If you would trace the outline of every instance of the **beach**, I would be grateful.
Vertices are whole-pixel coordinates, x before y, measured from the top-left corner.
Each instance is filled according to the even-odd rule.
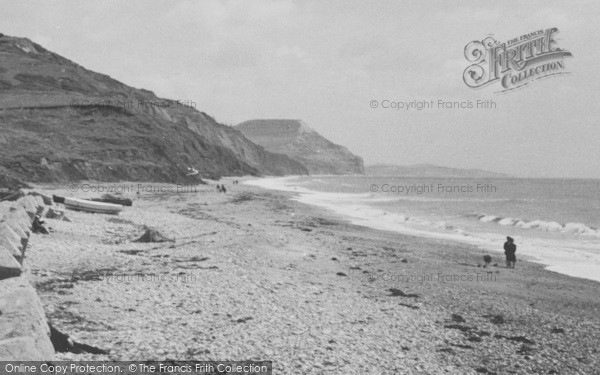
[[[171,185],[151,184],[161,189],[145,189],[139,194],[123,193],[135,201],[117,216],[65,210],[70,222],[46,219],[54,233],[31,237],[27,257],[27,275],[35,285],[51,324],[78,341],[110,352],[106,354],[57,353],[57,360],[272,360],[275,374],[480,374],[595,374],[600,366],[600,298],[598,282],[547,271],[542,264],[519,259],[516,269],[505,269],[501,253],[495,253],[490,267],[483,268],[483,249],[445,239],[423,238],[355,225],[328,210],[295,201],[296,193],[267,190],[252,185],[234,185],[229,177],[218,182],[227,185],[227,194],[217,193],[214,182],[180,190]],[[48,195],[88,197],[92,194],[54,186],[39,186],[33,190]],[[157,243],[133,243],[148,227],[157,230],[170,240]]]

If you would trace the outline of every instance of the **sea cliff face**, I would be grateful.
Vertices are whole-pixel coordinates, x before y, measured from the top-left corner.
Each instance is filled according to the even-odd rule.
[[[90,71],[24,38],[0,36],[0,172],[4,179],[38,182],[60,182],[87,179],[106,181],[122,180],[197,183],[203,178],[216,178],[226,175],[272,175],[307,174],[307,169],[297,162],[283,155],[276,155],[253,143],[240,132],[217,122],[211,117],[188,104],[160,98],[150,91],[131,87],[102,74]],[[197,174],[190,175],[188,167],[197,170]]]
[[[250,120],[237,125],[235,128],[239,130],[248,138],[271,152],[286,155],[305,166],[311,174],[364,174],[363,159],[353,154],[344,147],[333,143],[316,132],[301,120]]]

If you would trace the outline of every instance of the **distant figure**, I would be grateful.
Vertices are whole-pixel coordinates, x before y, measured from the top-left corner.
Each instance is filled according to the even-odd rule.
[[[226,193],[227,190],[226,189],[224,184],[222,185],[221,186],[221,191],[222,193]]]
[[[239,183],[238,180],[235,180],[234,183],[236,185],[240,184]]]
[[[41,219],[40,215],[36,215],[33,220],[32,225],[32,232],[37,233],[45,234],[49,234],[50,233],[46,227],[44,226],[45,222],[41,220],[39,219]]]
[[[507,240],[504,244],[504,249],[506,257],[506,267],[509,268],[515,268],[516,258],[516,252],[517,248],[512,237],[508,236]]]
[[[492,257],[488,255],[484,255],[483,259],[485,264],[484,267],[485,268],[487,268],[491,262],[492,261]]]
[[[221,193],[219,192],[221,192],[221,188],[220,184],[217,184],[216,186],[217,192]]]

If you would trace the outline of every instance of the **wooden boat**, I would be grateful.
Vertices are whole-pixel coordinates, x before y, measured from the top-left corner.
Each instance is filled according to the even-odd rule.
[[[118,214],[122,210],[123,206],[115,204],[100,202],[91,201],[82,199],[73,198],[66,197],[64,200],[65,207],[72,210],[83,211],[97,213],[114,214]]]
[[[108,194],[104,194],[102,197],[98,198],[91,198],[90,200],[92,201],[110,203],[116,204],[124,206],[132,206],[132,200],[128,198],[123,198],[115,196]]]

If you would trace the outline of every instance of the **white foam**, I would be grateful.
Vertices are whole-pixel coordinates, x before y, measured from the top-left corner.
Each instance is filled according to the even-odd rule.
[[[489,222],[496,221],[498,225],[507,226],[513,225],[516,227],[526,229],[534,229],[549,232],[559,232],[571,235],[578,235],[585,236],[600,237],[600,232],[597,230],[589,227],[582,223],[568,223],[564,225],[554,221],[535,220],[527,221],[521,219],[503,218],[494,215],[476,214],[475,216],[482,222]]]
[[[363,204],[356,203],[368,201],[372,194],[367,193],[363,194],[318,192],[302,187],[292,186],[294,177],[281,177],[277,178],[266,178],[246,181],[243,183],[269,189],[299,193],[293,199],[299,202],[328,209],[347,219],[352,223],[376,229],[423,237],[455,241],[471,244],[493,252],[503,252],[504,236],[496,233],[472,233],[440,221],[433,222],[398,213],[389,212]],[[513,236],[518,246],[517,253],[533,257],[533,261],[545,265],[548,270],[571,276],[600,281],[600,254],[598,242],[593,237],[586,241],[576,238],[572,238],[559,241],[533,237]],[[477,215],[480,222],[491,222],[498,219],[500,225],[515,225],[516,227],[528,229],[535,228],[550,232],[567,230],[573,233],[597,233],[583,224],[573,223],[563,226],[559,223],[536,220],[529,222],[507,218],[502,219],[492,215]]]
[[[580,223],[567,223],[564,227],[563,232],[573,234],[575,234],[593,236],[599,236],[599,232],[598,231],[588,227],[584,224]]]
[[[504,218],[499,221],[498,224],[504,226],[512,225],[515,222],[510,218]]]

